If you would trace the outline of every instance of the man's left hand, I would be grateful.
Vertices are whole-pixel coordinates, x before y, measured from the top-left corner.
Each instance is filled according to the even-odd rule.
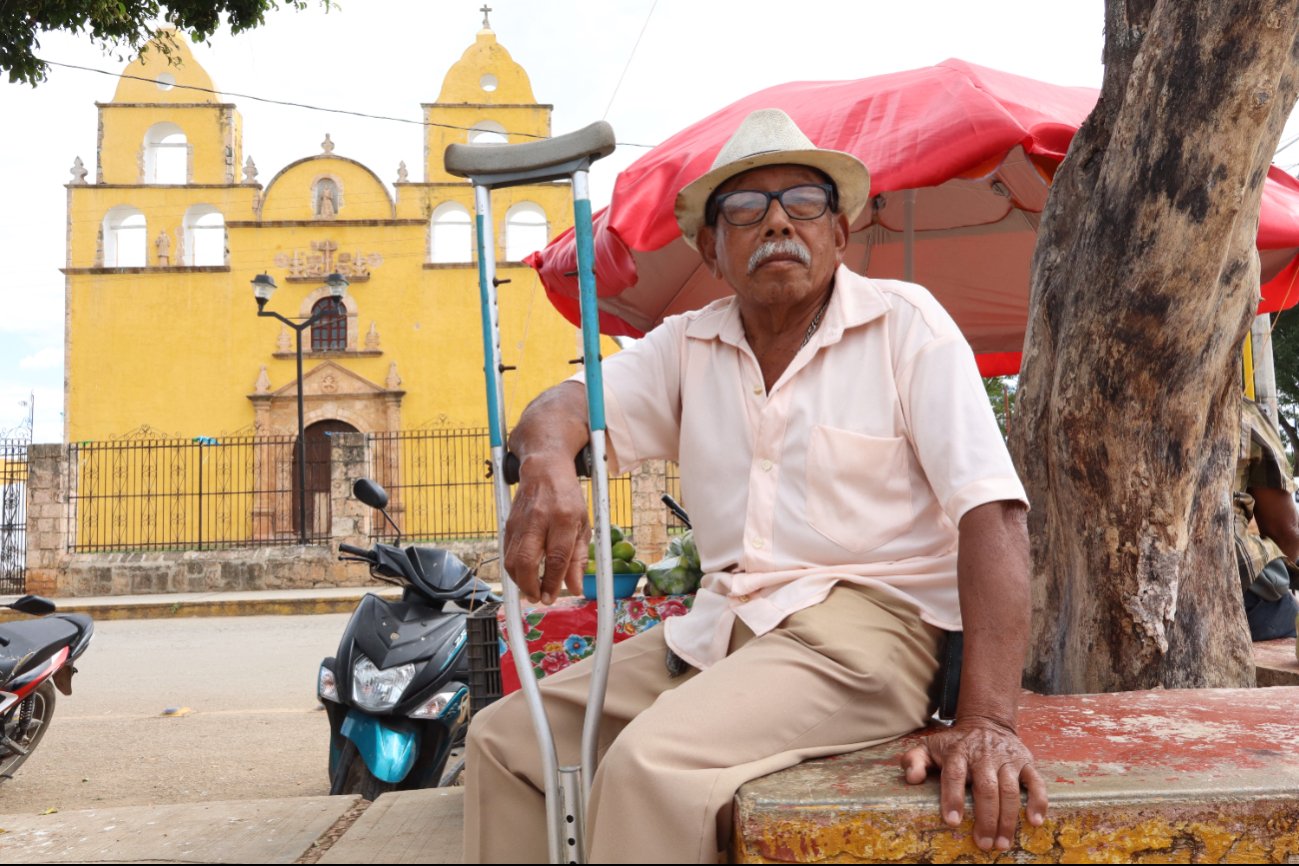
[[[1028,821],[1035,827],[1043,824],[1048,804],[1045,784],[1033,764],[1033,756],[1014,730],[1000,723],[979,717],[959,718],[951,728],[929,735],[923,743],[902,755],[901,763],[909,783],[918,784],[924,781],[929,769],[941,771],[941,815],[949,826],[959,826],[963,817],[967,782],[972,785],[974,798],[974,839],[979,848],[1008,850],[1014,841],[1019,816],[1021,784],[1028,792],[1027,809]]]

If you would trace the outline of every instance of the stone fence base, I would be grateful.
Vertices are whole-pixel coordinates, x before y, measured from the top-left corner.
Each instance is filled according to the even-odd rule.
[[[370,447],[363,433],[331,436],[330,539],[328,545],[255,547],[184,551],[76,553],[70,551],[70,486],[74,481],[68,465],[68,449],[62,445],[34,445],[29,448],[27,554],[27,592],[49,596],[72,597],[192,592],[245,591],[376,585],[364,564],[339,562],[337,552],[340,542],[369,548],[376,514],[350,496],[353,482],[370,474]],[[664,488],[664,463],[647,463],[633,475],[633,538],[641,558],[650,563],[662,557],[666,542],[666,513],[658,499]],[[496,538],[446,542],[442,544],[471,566],[482,564],[479,576],[492,583],[501,580]]]

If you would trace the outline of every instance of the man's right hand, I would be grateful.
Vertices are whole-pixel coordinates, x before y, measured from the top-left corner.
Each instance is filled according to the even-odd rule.
[[[558,595],[561,579],[573,595],[580,595],[592,533],[586,500],[576,473],[572,457],[547,453],[534,453],[524,456],[520,466],[520,479],[505,531],[503,567],[531,603],[551,604]],[[539,575],[539,568],[544,561],[544,576]]]

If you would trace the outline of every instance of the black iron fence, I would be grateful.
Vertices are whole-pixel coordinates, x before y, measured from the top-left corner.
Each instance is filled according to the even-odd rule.
[[[390,512],[407,541],[441,541],[490,539],[496,535],[497,527],[492,481],[487,475],[490,464],[490,438],[487,428],[417,430],[370,434],[372,475],[389,492]],[[630,474],[610,479],[611,518],[629,533],[632,527],[632,490]],[[373,539],[390,541],[397,535],[385,521],[372,521]],[[585,487],[590,502],[589,481]]]
[[[0,439],[0,594],[20,594],[25,591],[26,561],[26,520],[27,460],[28,440]]]
[[[296,470],[296,437],[273,437],[180,440],[142,439],[76,443],[69,446],[72,481],[70,495],[71,550],[75,552],[111,552],[291,545],[298,543],[298,490],[303,482]],[[329,543],[330,516],[328,472],[307,472],[307,542]]]
[[[680,485],[680,467],[676,462],[668,461],[666,465],[665,476],[665,488],[667,493],[688,512],[688,508],[682,500]],[[684,533],[686,527],[675,515],[668,511],[667,519],[669,534]]]

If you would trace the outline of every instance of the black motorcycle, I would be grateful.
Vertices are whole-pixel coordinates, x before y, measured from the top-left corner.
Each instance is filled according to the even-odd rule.
[[[400,601],[391,601],[370,593],[364,596],[346,627],[336,657],[325,658],[319,672],[318,691],[331,725],[330,772],[332,794],[358,793],[370,801],[386,791],[438,787],[457,783],[464,759],[448,769],[448,755],[463,743],[469,720],[467,617],[477,607],[499,600],[473,570],[449,551],[422,547],[399,547],[376,543],[371,550],[340,544],[341,560],[367,562],[374,577],[404,588]],[[353,486],[355,498],[387,515],[388,494],[377,484],[364,478]]]
[[[84,614],[56,614],[56,604],[40,596],[26,595],[5,607],[41,618],[0,624],[0,746],[0,783],[11,778],[41,742],[53,716],[57,690],[70,696],[72,675],[77,671],[72,663],[85,652],[93,636],[94,626],[92,619]]]

